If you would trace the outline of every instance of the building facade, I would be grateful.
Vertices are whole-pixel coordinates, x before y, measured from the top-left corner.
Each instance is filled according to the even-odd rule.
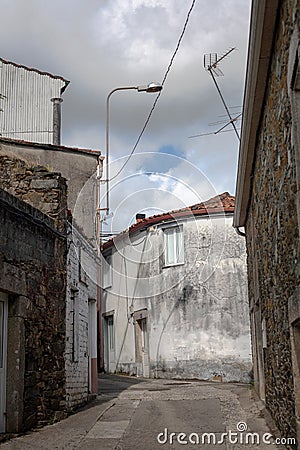
[[[236,194],[237,198],[234,222],[235,227],[245,227],[248,258],[249,293],[255,388],[275,422],[283,438],[298,438],[298,446],[300,441],[300,306],[299,286],[300,268],[299,262],[300,206],[300,14],[299,0],[268,1],[253,0],[252,8],[250,35],[243,119]],[[299,448],[295,445],[288,448]]]
[[[59,420],[66,415],[65,388],[66,378],[64,353],[66,337],[65,325],[66,321],[67,249],[67,238],[65,226],[66,214],[66,181],[58,174],[49,172],[39,166],[27,167],[24,162],[1,155],[0,160],[1,173],[0,208],[1,226],[0,267],[1,265],[0,289],[0,432],[15,433],[46,424],[51,420]],[[44,205],[47,196],[47,214],[30,205],[33,201],[37,204]],[[26,202],[19,198],[16,191],[32,201]],[[9,190],[10,179],[15,188]],[[47,191],[41,187],[47,185]]]
[[[12,213],[11,227],[0,229],[2,245],[0,259],[5,267],[0,277],[0,399],[0,432],[18,432],[61,418],[68,412],[85,403],[91,394],[97,394],[97,318],[100,302],[98,277],[100,272],[98,250],[97,226],[99,195],[99,181],[102,171],[102,159],[100,151],[60,146],[61,96],[69,82],[61,77],[0,59],[0,184],[5,200],[2,215]],[[34,239],[34,227],[38,228],[40,234]],[[18,216],[23,228],[18,227]]]
[[[247,291],[245,242],[232,228],[232,217],[234,209],[234,198],[225,193],[220,196],[193,207],[140,220],[126,231],[104,244],[102,261],[103,277],[102,307],[104,338],[104,359],[106,371],[147,377],[172,378],[192,378],[229,381],[249,381],[251,377],[251,359]]]
[[[1,213],[5,224],[1,229],[1,259],[3,266],[0,279],[1,302],[0,306],[1,340],[2,345],[0,378],[1,400],[1,432],[20,432],[64,417],[68,412],[85,403],[91,394],[97,394],[97,307],[98,297],[97,278],[99,271],[99,263],[93,240],[89,240],[77,224],[69,208],[68,181],[58,172],[51,172],[43,166],[31,164],[23,158],[15,158],[19,142],[13,141],[14,152],[2,146],[0,153],[0,183],[5,201],[1,205]],[[40,153],[50,151],[59,153],[59,149],[38,144],[36,148]],[[93,155],[93,171],[98,167],[98,155]],[[70,149],[74,165],[76,162],[75,149]],[[93,174],[90,167],[87,179]],[[71,191],[75,190],[74,184],[70,183]],[[24,151],[24,141],[19,148]],[[58,160],[54,156],[52,166]],[[77,186],[81,187],[81,181],[77,180]],[[88,160],[84,170],[88,171]]]

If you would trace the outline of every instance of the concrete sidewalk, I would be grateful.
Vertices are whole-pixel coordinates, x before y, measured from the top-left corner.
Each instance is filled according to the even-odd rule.
[[[57,423],[12,439],[0,445],[1,450],[44,450],[85,448],[82,443],[88,433],[107,410],[114,405],[114,400],[102,401],[97,400],[80,411]]]

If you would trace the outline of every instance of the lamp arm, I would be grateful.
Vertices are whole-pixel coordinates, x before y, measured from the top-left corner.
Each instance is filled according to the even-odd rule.
[[[106,145],[105,149],[106,169],[106,206],[105,211],[106,209],[106,214],[109,214],[109,111],[110,99],[113,93],[117,91],[126,90],[136,90],[139,88],[136,86],[130,86],[128,87],[119,87],[112,90],[108,95],[106,101]]]

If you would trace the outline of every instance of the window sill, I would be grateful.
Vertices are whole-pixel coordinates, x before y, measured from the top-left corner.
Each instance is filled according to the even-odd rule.
[[[175,267],[182,266],[186,263],[182,262],[179,262],[181,263],[177,263],[165,265],[161,268],[164,269],[172,267]]]

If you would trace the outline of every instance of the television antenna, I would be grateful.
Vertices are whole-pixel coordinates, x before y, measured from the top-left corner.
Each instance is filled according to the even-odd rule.
[[[238,140],[241,140],[236,126],[236,121],[240,118],[241,114],[235,115],[231,115],[230,111],[227,105],[223,96],[216,80],[216,77],[223,76],[224,74],[218,66],[220,62],[228,56],[231,52],[235,50],[235,47],[232,47],[221,56],[218,56],[217,53],[210,53],[204,55],[204,67],[210,74],[212,78],[225,109],[229,120],[227,123],[214,133],[206,133],[209,134],[216,134],[220,132],[228,131],[230,130],[224,130],[227,126],[231,124],[237,136]],[[189,137],[196,137],[201,135],[195,135]]]
[[[192,135],[188,137],[191,138],[206,136],[211,135],[216,135],[220,133],[230,132],[233,130],[231,129],[224,129],[226,128],[233,122],[235,123],[241,119],[242,113],[241,113],[234,115],[236,116],[232,118],[232,122],[228,122],[228,120],[222,120],[210,123],[209,122],[209,126],[215,126],[220,125],[221,127],[215,131]],[[241,128],[237,128],[238,131]]]

